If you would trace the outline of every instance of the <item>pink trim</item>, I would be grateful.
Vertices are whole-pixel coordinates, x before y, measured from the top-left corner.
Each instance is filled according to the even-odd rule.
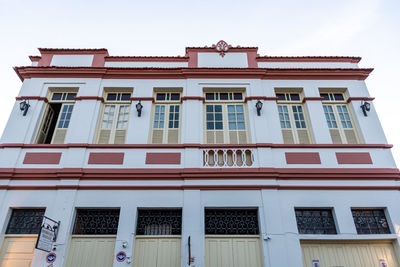
[[[350,103],[352,101],[372,101],[376,98],[372,97],[350,97],[347,99],[347,103]]]
[[[247,52],[248,66],[250,68],[258,68],[258,64],[256,59],[257,55],[257,52]]]
[[[341,62],[358,63],[361,59],[361,57],[351,57],[329,56],[297,56],[299,57],[293,56],[265,56],[263,57],[257,57],[257,61],[260,62]]]
[[[19,101],[26,100],[24,99],[30,100],[45,101],[43,102],[48,103],[48,99],[46,97],[30,96],[22,96],[20,97],[16,97],[16,100]]]
[[[322,101],[325,99],[322,97],[304,97],[302,103],[305,103],[307,101]]]
[[[376,148],[389,149],[394,146],[390,144],[280,144],[266,143],[244,144],[199,144],[195,143],[177,144],[96,144],[80,143],[58,144],[33,144],[11,143],[4,144],[0,144],[0,148],[20,148],[29,149],[46,148],[50,149],[67,148],[93,148],[116,149],[135,149],[139,148],[141,149],[145,148],[150,149],[158,148],[162,149],[179,148],[257,148],[261,147],[268,148],[280,148],[284,149],[291,148],[317,148],[321,149],[328,148],[326,149],[337,148]]]
[[[41,58],[40,56],[29,56],[29,58],[31,61],[32,62],[39,62]]]
[[[152,97],[131,97],[130,99],[131,103],[133,101],[140,101],[138,100],[143,101],[152,101],[154,104],[154,98]]]
[[[75,96],[74,99],[75,101],[88,100],[94,100],[104,102],[104,98],[103,97],[93,96]]]
[[[205,102],[205,98],[204,97],[196,96],[185,96],[181,97],[182,102],[183,101],[190,100],[196,100],[200,101]]]
[[[104,58],[106,62],[125,62],[123,61],[132,62],[187,62],[189,61],[189,57],[171,56],[108,56]]]
[[[338,164],[373,164],[371,157],[369,152],[360,152],[356,153],[348,152],[336,152],[336,156]]]
[[[53,56],[53,54],[42,54],[41,58],[38,63],[37,67],[39,67],[50,66]]]
[[[187,56],[189,57],[188,66],[190,68],[197,68],[198,66],[198,53],[196,52],[187,52]]]
[[[124,160],[124,153],[108,153],[110,152],[104,153],[91,152],[89,155],[88,165],[89,164],[123,164]]]
[[[74,55],[83,54],[107,54],[108,56],[108,51],[106,48],[90,49],[81,49],[61,48],[38,48],[41,54],[76,54]]]
[[[146,159],[145,163],[148,164],[180,164],[181,162],[181,153],[146,153]]]
[[[21,79],[32,78],[92,78],[115,79],[176,79],[199,78],[233,78],[238,79],[243,78],[266,79],[278,79],[291,80],[295,79],[306,80],[365,80],[373,69],[276,69],[272,68],[268,69],[256,68],[257,69],[243,68],[114,68],[72,67],[15,67],[14,69]]]
[[[321,164],[320,156],[318,152],[287,152],[285,153],[286,163],[289,164]]]
[[[274,97],[258,96],[248,96],[250,97],[245,97],[245,102],[251,101],[253,100],[257,100],[272,101],[278,101],[278,97]]]
[[[23,164],[59,164],[61,157],[62,153],[57,153],[39,152],[26,152],[25,155],[24,159]]]
[[[105,56],[109,54],[108,53],[106,54],[94,54],[93,60],[92,63],[92,67],[104,67],[105,63]]]
[[[238,53],[244,53],[253,52],[257,53],[258,49],[258,47],[242,47],[239,46],[235,47],[229,47],[229,49],[227,53],[235,52]],[[185,52],[186,50],[186,53],[194,52],[198,53],[205,52],[214,52],[219,53],[219,51],[217,51],[215,47],[186,47]]]
[[[140,169],[120,168],[0,168],[0,179],[23,180],[56,180],[60,179],[105,180],[209,180],[221,179],[238,180],[254,179],[259,180],[271,179],[282,180],[400,180],[400,170],[392,168],[238,168],[226,169],[204,168],[144,168]]]

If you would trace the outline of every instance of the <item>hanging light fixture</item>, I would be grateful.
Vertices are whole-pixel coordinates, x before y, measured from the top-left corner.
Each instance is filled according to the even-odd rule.
[[[24,101],[20,102],[20,110],[23,111],[23,116],[27,116],[26,115],[30,106],[29,101],[30,100],[25,100],[27,99],[23,100]]]
[[[367,111],[369,112],[371,107],[370,103],[365,101],[365,99],[362,103],[362,105],[360,106],[362,110],[365,117],[369,116],[367,115]]]
[[[141,100],[138,100],[140,101],[136,104],[136,108],[138,113],[138,117],[141,117],[141,113],[143,106],[141,103]]]
[[[261,111],[263,104],[259,99],[256,103],[256,106],[255,104],[257,111],[257,116],[260,116],[261,115]]]

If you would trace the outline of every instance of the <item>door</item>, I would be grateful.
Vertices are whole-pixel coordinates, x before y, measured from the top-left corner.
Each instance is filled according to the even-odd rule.
[[[206,237],[205,242],[205,267],[224,267],[228,266],[233,267],[261,267],[262,265],[260,242],[259,236],[247,236],[240,237],[237,236],[233,237]]]
[[[380,267],[385,266],[380,264],[380,261],[384,261],[390,267],[399,267],[399,265],[395,251],[392,242],[378,241],[373,242],[369,241],[361,242],[322,242],[311,241],[307,242],[302,242],[303,266],[306,267],[312,267],[312,260],[319,260],[321,266],[328,267],[338,266],[349,267]]]
[[[114,236],[107,236],[102,235],[98,236],[72,236],[69,250],[66,263],[66,267],[75,267],[79,266],[92,267],[112,267],[114,258],[114,252],[116,237]]]
[[[151,237],[145,236],[147,237],[137,237],[135,241],[135,248],[133,262],[133,266],[136,267],[181,267],[181,237],[173,237],[161,236]]]
[[[0,252],[0,267],[30,267],[32,262],[35,247],[37,238],[37,235],[6,235],[3,242]]]

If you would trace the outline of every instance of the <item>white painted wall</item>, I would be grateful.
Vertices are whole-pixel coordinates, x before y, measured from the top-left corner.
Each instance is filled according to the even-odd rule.
[[[198,67],[217,67],[215,68],[222,67],[243,68],[247,68],[248,64],[247,53],[227,53],[222,57],[219,53],[209,52],[199,52],[198,55]]]
[[[144,62],[137,61],[133,62],[125,61],[117,62],[111,61],[113,62],[105,62],[105,67],[136,67],[140,68],[144,67],[155,68],[171,68],[188,67],[188,63],[186,62],[158,62],[142,61]]]
[[[66,67],[72,66],[70,67],[77,66],[81,66],[90,67],[92,64],[92,60],[93,62],[94,55],[53,55],[52,60],[50,64],[50,66],[68,66]]]
[[[359,68],[357,63],[341,62],[258,62],[258,67],[261,68]]]

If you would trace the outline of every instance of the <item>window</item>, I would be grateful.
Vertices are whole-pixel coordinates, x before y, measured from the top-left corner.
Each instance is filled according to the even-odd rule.
[[[105,98],[105,102],[103,108],[102,117],[100,123],[100,127],[97,139],[97,143],[102,144],[124,144],[125,142],[130,112],[131,106],[130,102],[131,94],[130,92],[107,92]]]
[[[244,102],[244,95],[240,92],[206,92],[205,95],[205,142],[208,144],[221,144],[225,143],[230,144],[244,144],[248,143],[248,137],[246,128],[246,108]]]
[[[42,223],[45,210],[43,209],[13,209],[9,223],[5,234],[39,234]]]
[[[181,105],[180,98],[181,96],[179,92],[155,92],[155,103],[153,109],[153,118],[151,139],[151,143],[156,144],[174,144],[179,143],[180,130],[180,117]]]
[[[299,234],[337,234],[333,217],[331,209],[295,209],[296,220]]]
[[[138,217],[136,235],[181,235],[182,219],[182,209],[138,209]]]
[[[358,234],[389,234],[391,233],[385,214],[384,209],[352,209],[352,213],[354,221]]]
[[[258,209],[212,209],[207,208],[205,211],[205,234],[212,235],[259,235],[258,216]]]
[[[349,110],[343,93],[337,92],[333,92],[329,93],[321,92],[320,95],[323,99],[323,106],[324,112],[330,132],[331,137],[334,144],[358,144],[359,140],[352,120],[351,115]]]
[[[67,130],[69,126],[72,114],[75,100],[74,99],[77,93],[75,92],[63,92],[55,91],[50,93],[49,101],[46,107],[43,119],[39,128],[39,131],[36,140],[36,144],[63,144],[66,136]]]
[[[73,234],[78,235],[113,235],[117,234],[118,225],[119,221],[119,209],[78,209],[77,211],[73,233]]]
[[[309,144],[311,141],[310,134],[307,126],[308,124],[306,120],[305,112],[302,104],[300,94],[295,92],[291,93],[287,92],[277,92],[276,95],[278,99],[278,109],[281,128],[284,144]]]

